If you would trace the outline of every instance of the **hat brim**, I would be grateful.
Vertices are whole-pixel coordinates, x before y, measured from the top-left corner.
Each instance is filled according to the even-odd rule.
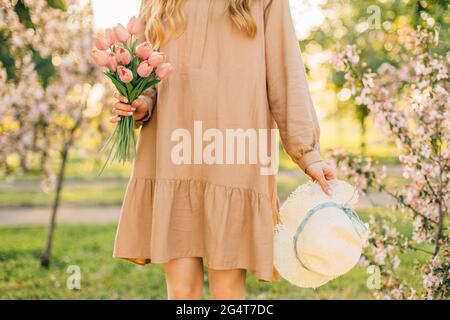
[[[310,271],[302,266],[297,259],[293,247],[293,238],[296,231],[281,225],[274,236],[274,263],[275,267],[281,276],[282,277],[294,285],[305,288],[316,288],[321,286],[334,279],[336,277],[326,276]]]
[[[326,275],[310,271],[300,264],[296,257],[293,245],[293,240],[297,227],[309,209],[319,204],[330,200],[321,190],[319,185],[314,182],[310,182],[297,188],[283,205],[280,211],[281,222],[276,227],[276,231],[274,237],[274,265],[280,275],[289,282],[297,286],[305,288],[317,288],[339,277]],[[358,195],[354,187],[343,181],[339,180],[328,181],[333,192],[332,200],[341,203],[346,203],[351,206],[355,205],[358,199]],[[301,203],[295,201],[298,199],[302,199]]]

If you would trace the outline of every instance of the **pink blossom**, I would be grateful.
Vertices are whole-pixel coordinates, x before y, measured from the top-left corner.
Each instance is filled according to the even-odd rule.
[[[140,19],[135,16],[133,16],[130,20],[127,26],[127,28],[128,32],[132,35],[136,35],[139,34],[142,28],[142,25]]]
[[[108,47],[110,47],[116,43],[117,42],[117,38],[116,38],[114,30],[111,28],[107,28],[105,31],[105,37],[108,43]]]
[[[162,65],[165,61],[165,56],[163,53],[156,51],[151,54],[151,55],[148,59],[148,63],[154,67],[157,68]]]
[[[123,47],[119,47],[118,49],[117,47],[116,54],[117,62],[121,64],[126,66],[127,65],[131,62],[131,56],[129,51]]]
[[[169,63],[165,63],[156,69],[156,73],[157,77],[161,80],[166,80],[174,70],[173,66]]]
[[[108,54],[104,51],[99,50],[95,48],[91,50],[91,56],[94,61],[98,66],[103,67],[107,66],[109,63],[109,59]]]
[[[118,62],[116,56],[114,52],[109,52],[109,67],[111,71],[116,72],[118,64]]]
[[[110,45],[108,40],[107,39],[104,34],[97,33],[94,37],[93,40],[94,38],[95,45],[97,49],[104,51],[110,48]]]
[[[139,44],[136,49],[135,51],[135,55],[139,57],[142,60],[147,60],[152,54],[153,50],[151,45],[147,42],[142,42],[144,43]]]
[[[124,83],[130,83],[133,79],[133,75],[132,71],[123,66],[119,66],[118,68],[117,66],[117,72],[121,81]]]
[[[127,42],[130,37],[130,33],[128,31],[123,25],[119,23],[114,29],[115,36],[118,41],[123,43]]]
[[[137,72],[139,76],[145,78],[149,76],[154,69],[147,61],[142,61],[138,67]]]

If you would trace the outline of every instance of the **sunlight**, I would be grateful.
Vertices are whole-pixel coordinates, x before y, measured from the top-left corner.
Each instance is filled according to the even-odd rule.
[[[113,26],[118,23],[126,24],[131,16],[139,14],[140,0],[128,0],[124,6],[124,0],[93,0],[94,11],[95,15],[95,22],[96,28],[102,29]],[[325,0],[290,0],[292,13],[295,22],[298,39],[302,39],[307,37],[311,29],[321,24],[324,18],[323,12],[321,11],[320,7]]]
[[[118,23],[126,24],[133,15],[138,15],[140,7],[140,0],[127,0],[125,5],[125,1],[121,0],[93,0],[92,3],[93,3],[95,18],[95,24],[96,28],[102,29],[113,26]]]

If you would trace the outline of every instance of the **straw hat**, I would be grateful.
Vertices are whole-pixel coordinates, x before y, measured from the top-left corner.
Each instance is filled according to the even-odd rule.
[[[274,264],[281,276],[293,284],[304,288],[316,288],[350,271],[359,262],[363,245],[367,238],[368,229],[361,221],[353,210],[358,198],[358,192],[354,187],[343,181],[332,179],[329,183],[333,196],[327,196],[316,182],[310,182],[299,187],[288,199],[283,205],[280,212],[280,222],[276,227],[274,242]]]

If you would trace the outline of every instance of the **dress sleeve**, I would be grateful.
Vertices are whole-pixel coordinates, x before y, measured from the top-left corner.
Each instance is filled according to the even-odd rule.
[[[135,128],[138,129],[143,126],[144,123],[150,120],[153,112],[153,110],[156,104],[157,96],[157,87],[153,87],[148,89],[141,95],[144,96],[147,100],[148,98],[149,106],[149,112],[144,118],[140,120],[135,122]],[[143,28],[142,30],[141,28],[141,32],[137,35],[139,44],[140,43],[146,41],[146,39]],[[141,2],[140,17],[142,17],[142,11],[146,0],[142,0]],[[141,22],[145,23],[145,20]]]
[[[265,29],[267,84],[269,107],[278,127],[283,145],[287,153],[302,170],[306,170],[309,165],[323,160],[320,154],[320,129],[315,109],[310,94],[304,66],[289,7],[289,0],[270,0],[265,8]]]
[[[144,123],[150,120],[155,106],[156,104],[157,95],[157,91],[155,87],[152,87],[143,92],[142,96],[148,100],[149,106],[149,111],[147,115],[142,119],[138,121],[135,122],[135,128],[138,129],[144,125]]]

